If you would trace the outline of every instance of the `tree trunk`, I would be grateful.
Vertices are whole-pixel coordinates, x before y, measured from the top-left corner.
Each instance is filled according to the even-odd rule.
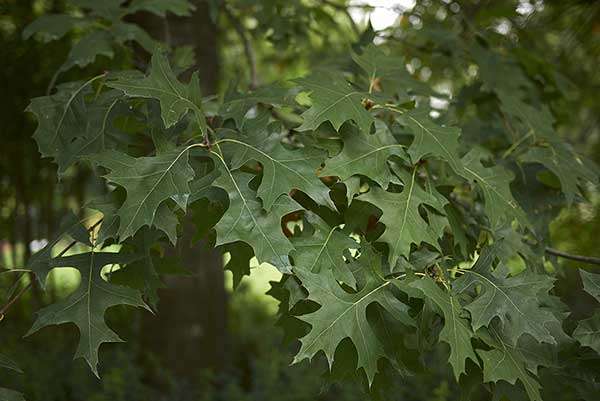
[[[178,254],[182,256],[185,268],[191,272],[192,277],[170,277],[165,280],[168,288],[159,292],[160,298],[157,315],[145,317],[142,325],[143,349],[148,349],[157,355],[164,366],[179,378],[191,383],[200,377],[201,369],[208,368],[217,372],[226,367],[228,359],[227,351],[228,347],[227,296],[224,284],[224,275],[221,256],[202,241],[192,244],[195,229],[189,218],[184,222],[184,235],[177,247]],[[210,19],[208,3],[195,0],[196,10],[191,17],[179,17],[169,16],[167,20],[146,14],[135,16],[135,22],[143,26],[154,36],[167,42],[172,47],[191,45],[195,48],[197,64],[194,69],[199,71],[203,95],[216,94],[219,74],[217,39],[217,28]],[[159,372],[150,379],[156,384],[164,384]]]

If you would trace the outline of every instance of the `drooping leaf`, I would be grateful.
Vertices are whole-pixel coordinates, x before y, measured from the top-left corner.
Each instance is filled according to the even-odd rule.
[[[510,277],[507,267],[501,263],[494,269],[493,264],[495,257],[494,253],[486,248],[482,252],[472,268],[464,271],[463,275],[453,283],[453,289],[459,293],[472,292],[479,286],[481,290],[474,300],[464,307],[471,313],[473,330],[477,330],[482,327],[489,327],[495,318],[500,320],[502,333],[512,345],[516,344],[518,339],[525,334],[529,334],[538,341],[555,344],[556,340],[552,335],[548,325],[557,321],[556,317],[550,312],[540,306],[539,296],[548,292],[552,288],[554,279],[548,276],[525,271]]]
[[[246,120],[243,135],[231,135],[219,141],[224,152],[230,157],[231,169],[237,169],[252,160],[258,161],[263,166],[263,178],[257,192],[263,203],[263,208],[269,211],[280,195],[288,194],[295,189],[302,191],[320,204],[328,205],[331,209],[335,207],[329,195],[329,188],[317,177],[317,170],[326,157],[323,151],[307,147],[303,147],[295,150],[288,150],[281,143],[282,136],[280,122],[268,123],[268,114],[262,114],[253,120]]]
[[[363,175],[385,187],[390,183],[391,174],[386,161],[392,156],[397,156],[403,159],[407,159],[406,153],[403,149],[403,145],[397,143],[385,123],[379,120],[375,120],[375,133],[365,135],[348,126],[344,126],[340,132],[343,142],[343,147],[340,153],[326,161],[325,166],[319,176],[338,176],[343,182],[354,175]]]
[[[423,293],[423,299],[434,303],[441,311],[444,317],[444,327],[440,333],[440,339],[448,344],[450,348],[449,362],[452,367],[457,382],[461,374],[466,373],[466,360],[470,358],[473,362],[478,363],[471,341],[473,337],[473,332],[470,327],[468,320],[464,317],[464,312],[456,296],[452,295],[451,292],[442,290],[430,277],[424,277],[423,279],[415,280],[409,284],[409,287],[415,288]]]
[[[122,186],[127,192],[127,197],[118,212],[119,220],[118,236],[123,240],[133,235],[143,226],[161,225],[168,233],[173,231],[177,221],[169,218],[173,213],[163,208],[160,214],[156,213],[162,203],[168,199],[173,199],[184,211],[187,204],[187,199],[190,193],[189,181],[194,177],[194,172],[188,162],[188,149],[181,149],[163,153],[158,156],[134,158],[123,153],[115,151],[110,151],[90,156],[89,159],[112,171],[105,176],[106,180]],[[166,226],[162,223],[168,218]],[[156,221],[157,215],[161,220]]]
[[[301,126],[296,129],[300,131],[315,130],[324,122],[329,121],[337,131],[345,121],[353,120],[364,134],[368,134],[374,119],[361,103],[366,93],[354,88],[338,73],[319,71],[307,77],[294,80],[305,89],[311,91],[312,107],[301,115],[304,120]]]
[[[411,174],[399,168],[394,170],[405,185],[401,193],[388,192],[374,186],[365,194],[361,195],[358,199],[371,203],[382,211],[380,220],[386,227],[384,232],[380,239],[389,245],[390,250],[389,255],[390,266],[395,266],[400,256],[408,256],[412,244],[418,245],[424,242],[439,248],[437,241],[443,232],[434,232],[432,228],[420,215],[419,210],[420,205],[428,205],[443,213],[443,206],[439,198],[423,190],[416,181],[416,168]]]
[[[96,252],[92,248],[91,252],[56,258],[51,261],[51,268],[66,267],[72,267],[77,269],[81,276],[81,283],[78,289],[65,298],[56,303],[43,308],[37,313],[37,317],[32,327],[26,335],[30,335],[42,328],[47,326],[68,323],[73,323],[78,327],[80,334],[79,346],[75,355],[76,358],[84,358],[97,377],[98,349],[102,343],[123,341],[106,324],[104,320],[105,311],[112,306],[121,305],[128,305],[148,308],[137,291],[128,288],[116,286],[108,283],[102,279],[101,272],[102,268],[107,265],[127,262],[122,255],[116,253]]]
[[[320,218],[312,213],[308,213],[306,219],[308,224],[305,224],[302,234],[292,238],[292,242],[296,250],[292,254],[295,266],[299,267],[310,272],[319,273],[325,270],[332,270],[335,279],[356,289],[356,281],[344,259],[343,252],[347,249],[354,249],[358,248],[358,244],[352,238],[347,235],[342,233],[339,227],[331,227]]]
[[[282,272],[289,273],[290,269],[289,253],[294,249],[291,243],[285,236],[281,228],[281,221],[282,217],[302,208],[286,195],[280,196],[272,206],[271,211],[266,212],[257,198],[255,192],[248,186],[254,175],[237,171],[232,172],[223,160],[218,158],[226,171],[213,183],[216,187],[221,188],[227,192],[229,199],[229,207],[215,227],[217,234],[216,246],[242,241],[251,246],[259,263],[270,263]]]
[[[464,176],[471,181],[475,182],[483,194],[485,201],[485,210],[488,218],[493,229],[497,229],[515,219],[524,227],[531,227],[531,226],[525,214],[513,197],[510,187],[510,184],[514,177],[510,171],[500,166],[484,167],[481,162],[483,156],[481,152],[475,148],[465,155],[462,159],[464,166]]]
[[[381,306],[399,322],[412,327],[414,323],[408,312],[408,307],[399,301],[391,291],[391,281],[384,280],[380,275],[381,268],[380,261],[378,266],[369,266],[370,270],[364,272],[366,279],[365,284],[357,293],[347,293],[336,281],[331,270],[325,270],[318,273],[312,273],[300,267],[295,267],[294,271],[304,287],[309,291],[308,299],[318,303],[321,307],[315,312],[298,317],[312,326],[310,332],[300,339],[302,345],[298,353],[294,358],[294,362],[299,362],[305,359],[312,359],[319,351],[323,351],[331,367],[336,349],[341,341],[346,338],[350,338],[358,353],[358,369],[363,368],[371,385],[378,370],[377,364],[379,359],[386,357],[382,343],[367,320],[367,309],[373,302]]]
[[[185,84],[179,81],[172,70],[167,58],[161,51],[156,51],[152,58],[148,74],[143,79],[120,77],[115,80],[107,82],[108,86],[121,90],[129,97],[153,98],[159,100],[161,108],[161,116],[167,129],[179,121],[189,110],[193,113],[195,121],[202,133],[206,133],[207,129],[205,117],[201,107],[202,103],[198,73],[193,74],[189,83]]]

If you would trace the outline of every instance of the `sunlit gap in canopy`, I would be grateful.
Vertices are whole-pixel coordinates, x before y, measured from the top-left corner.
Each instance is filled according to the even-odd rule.
[[[350,0],[350,13],[353,19],[358,23],[365,23],[370,19],[372,25],[375,31],[384,29],[394,25],[399,17],[403,12],[411,10],[415,6],[416,0]]]

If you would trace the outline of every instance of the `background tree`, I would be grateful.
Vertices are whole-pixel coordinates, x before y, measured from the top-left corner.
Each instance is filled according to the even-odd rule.
[[[118,397],[178,396],[182,390],[193,400],[197,388],[231,399],[232,388],[257,398],[269,386],[253,372],[233,373],[254,345],[238,342],[235,319],[229,323],[219,255],[208,249],[217,241],[237,284],[248,271],[251,256],[273,263],[285,275],[270,293],[280,300],[281,321],[288,339],[304,337],[296,361],[323,351],[334,364],[330,379],[357,378],[372,395],[401,394],[421,380],[433,382],[436,397],[451,398],[452,375],[472,398],[506,397],[553,398],[584,399],[597,390],[596,352],[594,274],[580,276],[573,263],[564,271],[559,256],[595,264],[593,248],[598,222],[597,167],[577,155],[560,138],[566,138],[579,153],[597,157],[598,132],[594,66],[598,53],[597,5],[593,2],[452,2],[420,1],[408,8],[386,9],[399,16],[394,26],[376,30],[358,19],[378,8],[341,2],[91,2],[79,0],[70,2],[6,2],[2,48],[15,63],[3,78],[19,97],[2,108],[11,124],[10,152],[3,164],[5,230],[8,241],[3,249],[7,300],[1,312],[12,311],[3,333],[24,333],[32,310],[61,300],[64,277],[41,292],[46,274],[56,266],[76,266],[85,280],[85,263],[108,262],[98,286],[127,285],[140,290],[146,304],[157,309],[157,290],[161,299],[157,321],[130,310],[109,313],[112,326],[132,340],[140,358],[127,362],[136,378]],[[133,218],[129,226],[115,220],[116,210],[147,184],[142,179],[123,181],[127,168],[146,169],[191,143],[184,165],[174,178],[174,192],[157,202],[149,230]],[[234,237],[235,189],[217,174],[221,162],[233,181],[259,193],[253,214],[276,207],[288,212],[304,209],[285,218],[283,233],[291,238],[292,250],[272,220],[269,236],[281,236],[275,258],[241,228]],[[365,306],[357,312],[359,329],[370,318],[369,344],[344,329],[330,336],[347,341],[322,342],[318,334],[320,322],[333,321],[344,300]],[[321,160],[323,182],[299,183],[268,166],[269,158],[284,159],[287,151]],[[499,288],[522,288],[509,296],[538,307],[525,322],[496,298]],[[49,81],[48,97],[35,99],[30,107],[41,123],[35,136],[40,152],[57,163],[42,161],[29,137],[35,125],[20,114],[32,95],[42,95]],[[380,163],[356,164],[366,145],[394,148]],[[309,248],[316,240],[339,259],[321,265]],[[57,107],[59,143],[43,122],[48,107]],[[131,291],[101,302],[143,305],[142,298]],[[398,243],[394,227],[409,216],[413,190],[417,200],[407,238],[402,223]],[[246,144],[268,152],[247,154],[235,151],[236,134],[248,137]],[[58,387],[90,392],[89,379],[78,377]],[[284,145],[254,142],[267,133],[285,132]],[[176,104],[154,89],[166,83],[187,105]],[[49,306],[34,325],[35,329],[53,321],[57,306]],[[58,39],[57,50],[20,39],[21,33],[46,41]],[[452,323],[474,339],[458,344],[448,328]],[[375,303],[409,326],[416,316],[417,332],[392,322]],[[113,398],[122,386],[106,380],[101,395]],[[399,288],[367,302],[367,295],[392,283]],[[50,244],[31,258],[35,238],[50,238]],[[78,351],[95,370],[96,350]],[[434,359],[439,367],[424,374],[417,365]],[[183,265],[194,278],[175,278],[169,275]],[[30,67],[37,82],[13,79]],[[394,341],[388,344],[379,326],[387,321]],[[503,355],[509,355],[513,365],[491,370]],[[309,178],[317,165],[292,167]],[[339,306],[320,288],[324,285],[343,300]],[[95,75],[87,84],[53,85]],[[71,214],[56,228],[66,209],[75,210],[84,227]],[[353,143],[358,134],[383,143]],[[538,287],[526,288],[528,274],[535,273]],[[392,361],[390,365],[369,356],[372,350]],[[416,379],[400,380],[397,373],[417,372]],[[44,17],[25,28],[32,15],[49,11]],[[306,79],[283,83],[309,71],[318,71]],[[100,152],[113,147],[133,158]],[[26,387],[33,399],[45,385]],[[478,308],[487,299],[497,315]],[[83,257],[91,241],[103,246]],[[115,71],[134,67],[150,74]],[[59,68],[38,68],[52,59]],[[218,380],[199,379],[211,370]],[[60,179],[57,193],[54,174],[56,163]],[[279,187],[264,188],[270,176]],[[97,175],[98,163],[110,184]],[[32,287],[31,303],[21,302]],[[78,397],[56,391],[56,398]],[[163,279],[172,289],[158,290]],[[524,356],[522,346],[536,352]],[[85,328],[75,320],[85,340]],[[347,386],[351,398],[358,389]],[[191,70],[201,71],[196,82]],[[408,316],[397,312],[409,306]]]

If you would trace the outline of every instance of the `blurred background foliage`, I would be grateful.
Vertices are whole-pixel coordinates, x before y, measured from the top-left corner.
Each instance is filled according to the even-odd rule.
[[[326,68],[334,60],[350,63],[350,44],[374,41],[395,54],[404,56],[408,71],[440,92],[432,100],[431,108],[440,110],[449,122],[462,122],[464,134],[483,144],[494,129],[478,120],[468,121],[470,103],[478,102],[475,77],[481,72],[463,56],[465,37],[474,40],[484,32],[487,41],[503,54],[510,55],[535,81],[555,117],[556,130],[578,151],[600,164],[600,73],[600,2],[592,0],[429,0],[377,1],[310,0],[196,0],[196,12],[190,17],[158,17],[141,13],[129,17],[154,37],[172,47],[186,46],[195,53],[205,95],[223,95],[232,81],[250,86],[297,77],[316,67]],[[32,312],[55,298],[63,297],[77,285],[77,275],[66,270],[53,274],[47,293],[37,288],[19,301],[0,323],[0,351],[16,359],[27,375],[2,371],[0,383],[22,390],[30,400],[134,401],[139,400],[366,400],[359,383],[324,384],[327,368],[324,361],[289,366],[296,344],[285,344],[283,333],[275,326],[277,302],[264,294],[278,274],[264,266],[257,267],[234,293],[228,275],[221,293],[202,298],[202,283],[185,289],[178,280],[167,280],[168,289],[163,290],[165,310],[191,310],[192,316],[179,322],[161,320],[160,312],[153,327],[143,312],[114,308],[108,313],[110,326],[117,327],[129,346],[109,345],[102,346],[101,382],[79,361],[70,360],[77,330],[65,325],[22,340],[32,321]],[[24,111],[32,97],[44,95],[52,81],[76,80],[109,69],[145,66],[149,54],[139,46],[123,43],[112,60],[102,57],[83,69],[74,67],[56,76],[71,47],[84,32],[82,27],[53,42],[21,37],[25,27],[39,16],[48,13],[82,14],[80,10],[65,0],[0,0],[0,73],[2,137],[0,152],[0,268],[22,267],[31,254],[56,233],[60,217],[94,197],[97,184],[85,168],[73,168],[58,182],[55,166],[41,158],[31,137],[36,122]],[[550,227],[555,248],[577,254],[600,256],[600,195],[597,188],[588,188],[588,201],[562,209]],[[441,357],[431,362],[430,371],[393,385],[396,400],[455,400],[459,395]],[[576,268],[583,264],[560,259],[554,266],[562,275],[560,290],[576,314],[587,316],[592,301],[583,294]],[[159,344],[169,343],[170,327],[189,327],[188,342],[178,343],[179,354],[166,359],[153,336],[164,336]],[[19,285],[10,274],[0,274],[0,304],[9,299]],[[546,400],[577,400],[576,395],[553,391],[553,383],[544,383]],[[169,295],[186,290],[198,297],[169,304]],[[223,276],[220,260],[211,266],[217,276]],[[490,394],[474,394],[472,399],[490,399]],[[194,330],[209,341],[198,342]],[[255,66],[248,62],[248,43]],[[499,80],[518,79],[512,76],[499,76]],[[196,316],[207,310],[209,318]],[[221,324],[212,324],[218,314]],[[200,268],[208,270],[206,260]]]

